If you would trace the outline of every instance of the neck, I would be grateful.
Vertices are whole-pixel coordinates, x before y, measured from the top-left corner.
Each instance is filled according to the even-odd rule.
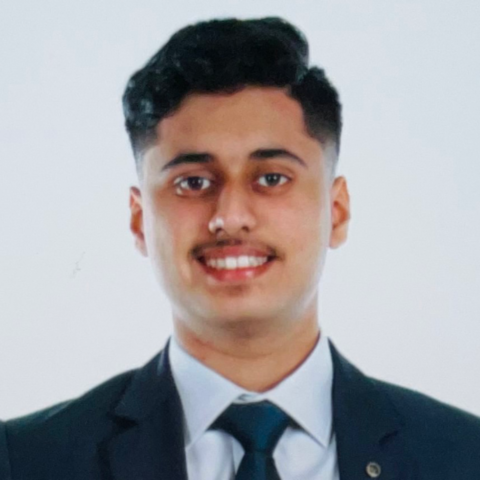
[[[205,335],[195,333],[186,326],[184,322],[174,321],[175,337],[182,347],[192,356],[227,379],[247,390],[255,392],[264,392],[274,387],[299,367],[312,351],[320,337],[320,329],[315,315],[302,321],[294,323],[292,328],[281,331],[271,331],[252,336],[241,336],[229,334]]]

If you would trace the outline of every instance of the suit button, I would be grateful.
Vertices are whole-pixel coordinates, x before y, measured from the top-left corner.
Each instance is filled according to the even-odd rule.
[[[381,468],[379,464],[375,462],[369,462],[366,467],[366,471],[369,477],[374,478],[376,478],[380,476],[381,472]]]

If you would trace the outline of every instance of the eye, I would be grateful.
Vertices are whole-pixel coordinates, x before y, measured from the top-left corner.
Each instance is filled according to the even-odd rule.
[[[280,174],[271,172],[273,173],[268,173],[259,177],[261,178],[265,177],[267,179],[267,183],[269,183],[273,181],[273,183],[277,183],[277,181],[280,177],[284,177],[284,179],[290,180],[286,175]],[[283,183],[279,185],[282,185],[287,182],[283,182]],[[270,185],[265,185],[268,186]],[[273,185],[276,186],[278,185]]]
[[[212,181],[206,177],[194,176],[190,176],[188,177],[180,177],[174,181],[174,185],[178,186],[177,192],[184,191],[198,191],[205,190],[205,188],[201,188],[205,181],[212,183]],[[261,176],[260,179],[265,178],[267,181],[267,185],[261,185],[266,187],[273,186],[281,186],[291,179],[285,175],[277,173],[271,172]],[[278,183],[282,176],[284,180],[283,183],[278,184]],[[272,183],[278,185],[271,185]]]
[[[199,186],[201,186],[202,181],[206,181],[211,182],[210,180],[204,177],[196,176],[192,176],[188,177],[181,177],[175,180],[174,184],[178,186],[179,185],[181,190],[191,190],[195,191],[202,190]],[[177,191],[179,190],[177,187]]]

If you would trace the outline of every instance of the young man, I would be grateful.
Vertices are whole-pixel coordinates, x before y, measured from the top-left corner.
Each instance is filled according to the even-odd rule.
[[[346,178],[335,176],[341,137],[341,106],[336,91],[319,68],[308,66],[308,45],[302,33],[280,18],[243,21],[233,19],[204,22],[181,29],[129,82],[123,99],[126,122],[136,161],[140,186],[130,190],[131,226],[137,249],[151,261],[156,277],[172,303],[174,334],[163,350],[144,367],[118,376],[79,398],[0,425],[0,480],[92,479],[141,480],[260,480],[291,479],[354,480],[362,478],[436,480],[480,479],[480,419],[415,392],[368,378],[343,358],[320,330],[317,306],[318,287],[328,248],[336,248],[346,241],[350,210]]]

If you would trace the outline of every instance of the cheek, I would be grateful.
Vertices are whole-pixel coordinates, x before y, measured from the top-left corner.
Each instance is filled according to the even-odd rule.
[[[144,216],[144,220],[145,234],[149,256],[154,263],[163,263],[163,259],[171,257],[175,246],[176,230],[181,223],[174,223],[173,211],[162,198],[160,194],[153,194],[149,199],[150,201],[145,205]]]
[[[201,212],[191,207],[175,205],[171,202],[166,206],[164,201],[161,205],[157,205],[152,214],[152,231],[153,247],[155,251],[156,259],[156,263],[161,263],[162,268],[171,272],[180,269],[182,275],[186,275],[189,271],[190,254],[191,250],[196,244],[195,242],[202,237],[200,220],[203,218]]]
[[[323,203],[319,201],[309,201],[298,202],[294,207],[285,207],[272,215],[275,226],[273,230],[278,231],[279,246],[290,250],[311,251],[320,247],[328,240],[329,220],[328,210],[323,207]]]
[[[192,273],[188,255],[192,242],[192,229],[180,219],[162,210],[152,215],[150,223],[150,234],[148,240],[149,255],[154,272],[156,277],[166,294],[174,296],[181,294],[180,284],[191,281]]]

